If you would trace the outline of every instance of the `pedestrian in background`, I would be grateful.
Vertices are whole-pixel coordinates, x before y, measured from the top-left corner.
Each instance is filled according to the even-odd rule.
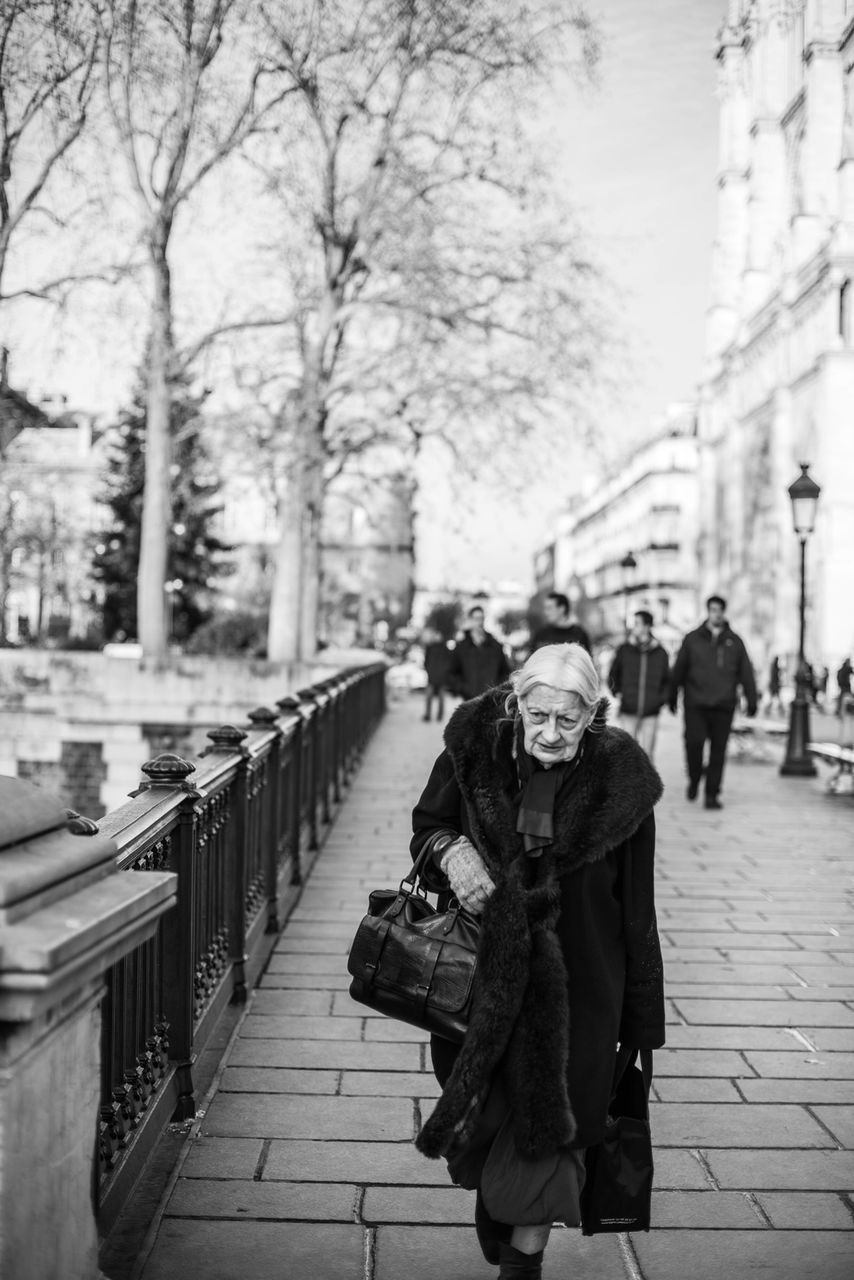
[[[705,808],[718,810],[723,807],[719,799],[727,744],[740,687],[747,702],[747,716],[755,716],[757,708],[757,694],[754,674],[743,641],[730,627],[725,617],[726,602],[721,596],[711,595],[706,602],[707,619],[684,638],[675,663],[671,679],[670,708],[675,715],[679,688],[684,689],[684,738],[688,778],[687,799],[694,800],[697,796],[702,775],[705,744],[710,743],[705,778]]]
[[[767,693],[768,699],[768,713],[776,708],[779,713],[783,714],[783,707],[781,697],[781,667],[779,655],[774,655],[770,662]]]
[[[608,678],[609,688],[620,701],[619,717],[621,726],[637,740],[651,760],[654,755],[659,712],[669,699],[669,661],[665,650],[652,633],[653,615],[645,609],[634,612],[632,635],[617,650]]]
[[[427,628],[424,634],[424,666],[428,681],[425,696],[424,721],[430,721],[433,701],[437,703],[436,719],[441,722],[444,718],[444,695],[450,669],[451,653],[445,640],[437,630]]]
[[[845,712],[848,700],[851,695],[852,667],[850,657],[846,656],[836,674],[838,693],[836,713],[839,717]]]
[[[554,1221],[578,1226],[585,1150],[604,1136],[619,1041],[620,1048],[658,1049],[665,1041],[663,973],[654,902],[655,806],[662,784],[648,757],[630,737],[606,724],[599,677],[589,656],[578,644],[538,649],[511,678],[512,691],[495,689],[455,709],[445,731],[445,744],[413,813],[412,857],[428,852],[427,887],[442,895],[454,894],[465,909],[482,917],[478,970],[471,1019],[462,1046],[433,1035],[430,1054],[443,1095],[416,1140],[424,1155],[446,1157],[453,1182],[477,1191],[474,1223],[486,1261],[500,1266],[499,1280],[540,1280],[543,1254]],[[542,1183],[542,1168],[556,1154],[561,1176]]]
[[[482,606],[474,606],[469,609],[465,626],[465,635],[458,641],[451,655],[448,683],[450,689],[466,699],[476,696],[489,688],[504,682],[510,674],[510,666],[502,645],[484,626],[485,615]]]
[[[544,604],[545,625],[536,632],[532,641],[532,652],[547,645],[571,643],[579,643],[589,654],[591,650],[588,634],[580,624],[570,621],[570,601],[566,595],[552,591],[546,598]]]

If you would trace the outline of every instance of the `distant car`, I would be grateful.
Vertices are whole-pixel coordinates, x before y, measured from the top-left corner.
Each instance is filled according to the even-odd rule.
[[[124,642],[109,642],[104,645],[102,651],[105,656],[129,659],[139,659],[144,655],[141,643],[130,641]]]
[[[421,690],[425,689],[427,685],[427,673],[421,665],[413,661],[405,661],[391,666],[387,672],[387,683],[390,689],[403,692]]]

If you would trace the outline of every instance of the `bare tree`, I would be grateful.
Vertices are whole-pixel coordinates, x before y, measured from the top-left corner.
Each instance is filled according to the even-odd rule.
[[[18,239],[23,225],[40,217],[60,227],[63,219],[42,203],[51,180],[84,130],[95,86],[95,70],[99,49],[99,32],[90,0],[0,0],[0,300],[26,295],[44,297],[67,281],[17,281],[10,294],[5,288],[11,243]]]
[[[139,637],[146,660],[157,663],[166,652],[166,614],[164,588],[171,517],[169,421],[173,385],[187,362],[178,359],[174,329],[173,286],[170,249],[177,216],[211,172],[240,148],[267,117],[288,87],[280,84],[265,92],[265,63],[252,44],[252,0],[145,0],[100,0],[100,22],[105,48],[105,81],[109,108],[130,179],[130,188],[143,225],[142,234],[151,280],[146,401],[146,468],[138,588]]]
[[[484,426],[523,431],[580,381],[592,357],[591,327],[582,317],[583,284],[590,271],[572,226],[548,225],[539,202],[549,184],[526,145],[519,122],[532,95],[559,68],[589,69],[596,61],[595,33],[581,6],[561,0],[539,0],[509,5],[503,0],[293,0],[285,5],[262,4],[263,22],[277,52],[278,73],[292,98],[278,148],[255,158],[266,170],[265,188],[283,208],[281,262],[296,307],[288,362],[292,380],[280,419],[294,446],[272,594],[268,651],[273,659],[312,658],[315,648],[319,574],[319,530],[325,483],[347,458],[391,440],[414,446],[425,433],[442,431],[462,449],[463,425],[477,421],[479,448],[484,449]]]

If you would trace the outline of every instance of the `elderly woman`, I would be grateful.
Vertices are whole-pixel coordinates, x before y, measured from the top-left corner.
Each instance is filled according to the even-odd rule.
[[[538,1280],[552,1220],[578,1225],[585,1148],[602,1140],[618,1047],[655,1048],[664,1044],[663,972],[654,908],[653,871],[655,828],[653,809],[663,787],[647,756],[628,734],[605,724],[606,708],[592,660],[578,644],[540,648],[505,684],[460,705],[446,727],[445,743],[413,815],[412,857],[429,847],[427,885],[437,893],[453,892],[466,910],[482,915],[476,988],[468,1031],[462,1046],[432,1037],[433,1068],[444,1091],[416,1141],[424,1155],[446,1157],[453,1181],[478,1189],[475,1224],[484,1255],[507,1278]],[[542,1186],[544,1168],[554,1175]]]

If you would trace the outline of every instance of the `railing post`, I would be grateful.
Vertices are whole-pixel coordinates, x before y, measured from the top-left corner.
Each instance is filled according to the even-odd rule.
[[[284,817],[288,830],[288,840],[291,852],[292,864],[291,884],[298,885],[303,882],[303,873],[301,839],[302,813],[302,761],[304,720],[300,700],[292,695],[286,695],[275,703],[284,716],[295,715],[297,720],[293,735],[289,794],[286,800],[287,811]]]
[[[263,856],[264,888],[267,906],[267,919],[265,931],[274,934],[279,932],[280,926],[278,915],[278,865],[280,794],[280,758],[282,739],[282,732],[277,720],[277,712],[263,705],[249,713],[248,718],[253,729],[264,732],[272,731],[275,735],[269,754],[265,801],[261,817],[260,837]]]
[[[313,704],[314,712],[311,722],[313,733],[312,747],[313,767],[313,789],[315,810],[318,799],[320,803],[320,819],[323,824],[328,824],[330,820],[329,793],[328,744],[328,727],[327,710],[329,703],[329,695],[318,685],[311,685],[299,690],[298,694],[305,701]],[[315,828],[314,849],[318,844],[317,832]]]
[[[318,785],[319,767],[318,708],[310,689],[303,689],[296,692],[300,702],[300,712],[303,718],[302,745],[302,769],[301,774],[302,794],[306,801],[306,814],[308,822],[308,849],[313,852],[318,848],[319,842],[317,815]]]
[[[342,797],[342,784],[344,768],[342,724],[343,691],[345,687],[345,678],[339,675],[330,678],[326,683],[331,699],[329,714],[331,739],[330,744],[330,756],[332,780],[332,798],[336,806],[340,804]]]
[[[359,687],[361,683],[361,675],[348,675],[344,696],[344,708],[343,719],[344,723],[345,779],[348,783],[355,769],[358,753],[356,740],[357,736],[358,709],[359,703]]]
[[[233,725],[227,724],[206,733],[212,745],[206,749],[206,754],[221,753],[236,754],[238,758],[228,826],[229,841],[228,876],[229,928],[229,957],[233,979],[232,1002],[239,1004],[247,1000],[246,971],[246,845],[248,825],[248,754],[243,744],[247,736],[246,732]]]
[[[177,1096],[172,1119],[176,1123],[195,1117],[195,1103],[192,1073],[194,1055],[196,926],[195,911],[197,866],[196,853],[196,802],[200,795],[187,780],[195,770],[195,765],[173,753],[163,753],[140,767],[145,779],[133,795],[156,789],[178,790],[185,793],[178,822],[172,833],[168,869],[178,875],[178,891],[176,908],[164,918],[162,927],[164,978],[164,1020],[168,1033],[170,1059],[175,1063]]]

